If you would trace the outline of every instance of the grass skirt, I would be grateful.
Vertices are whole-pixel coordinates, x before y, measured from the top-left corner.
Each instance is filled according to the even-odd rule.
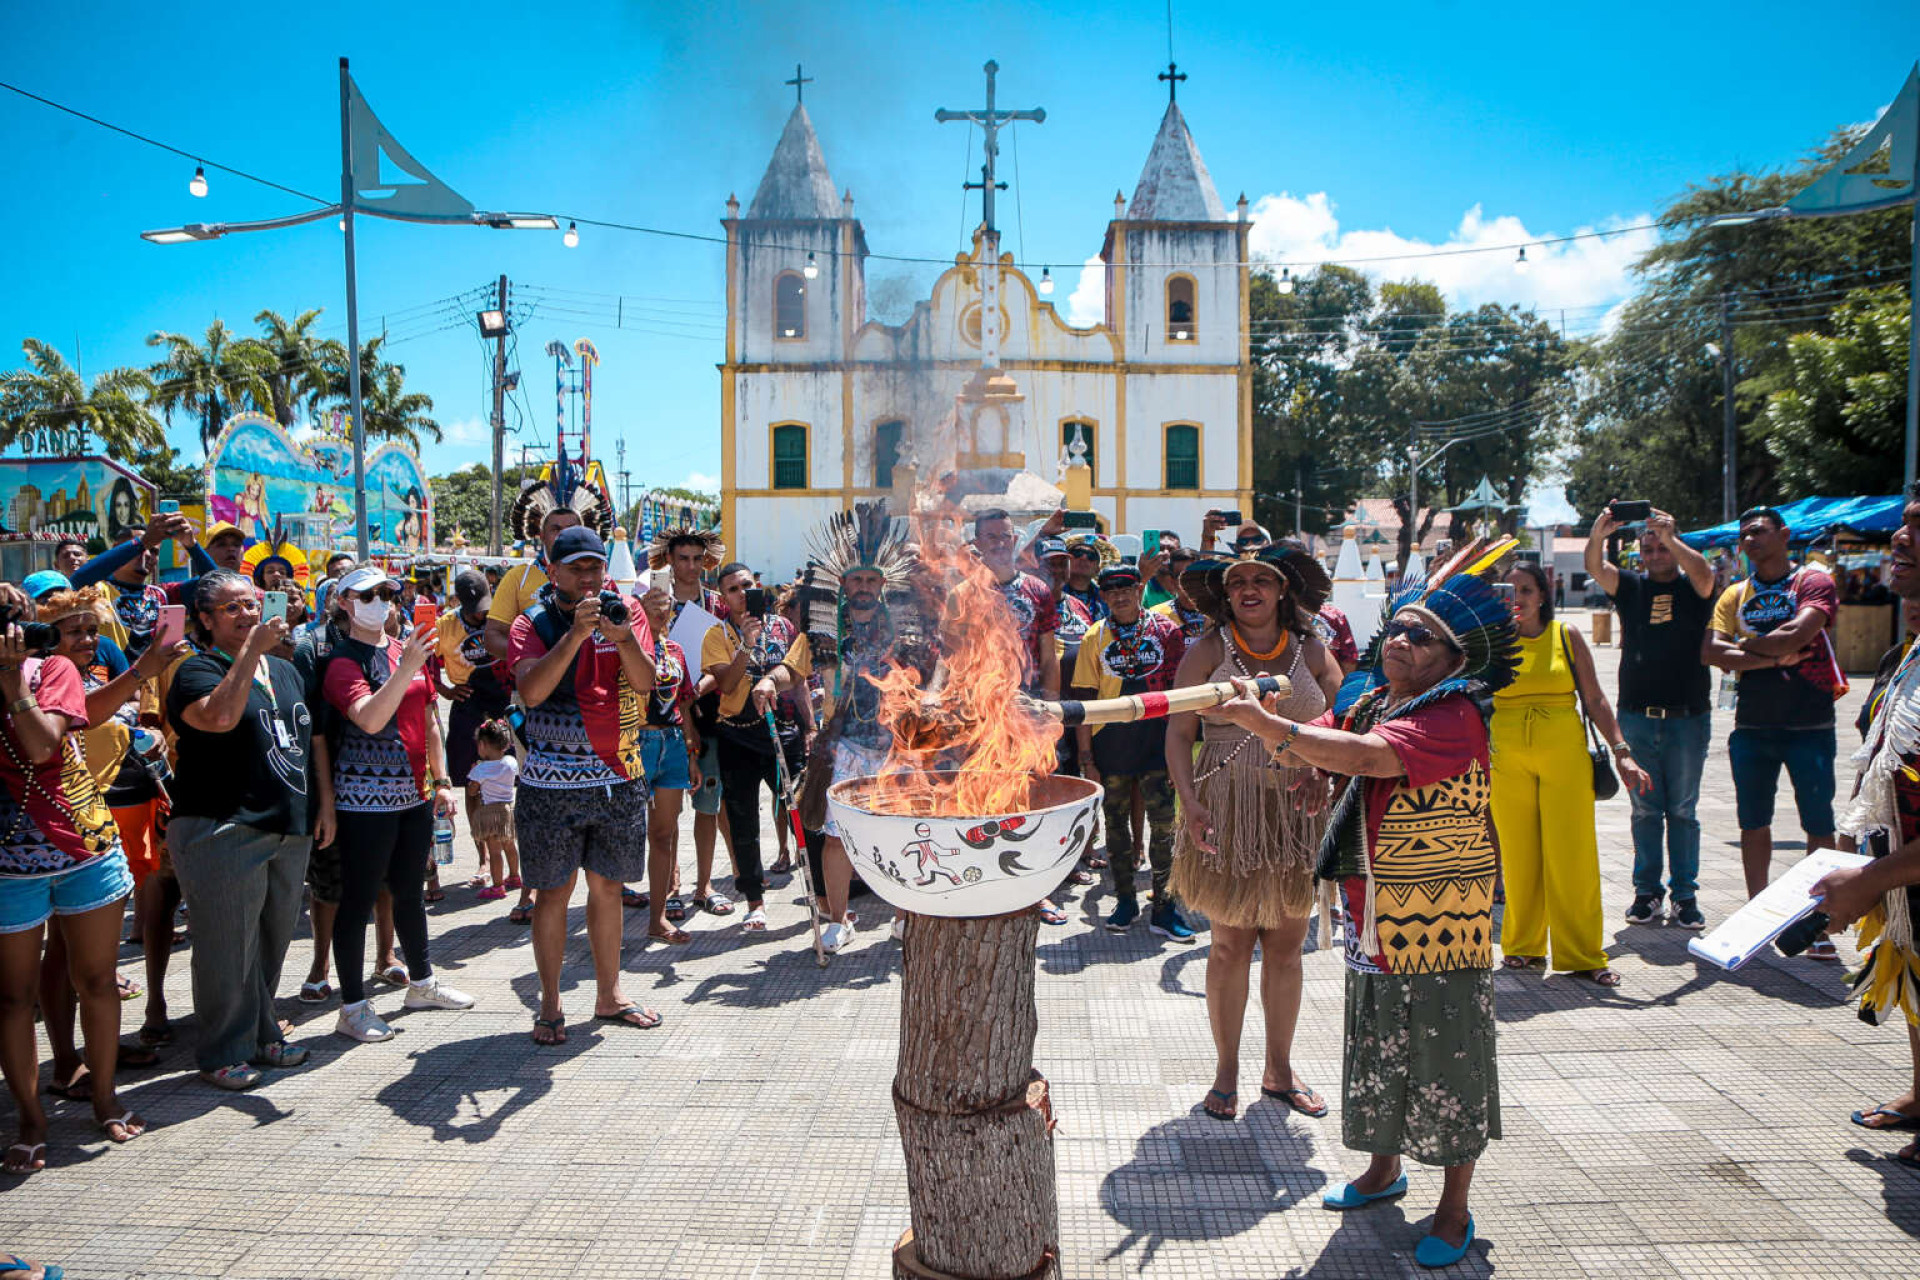
[[[1213,817],[1217,854],[1198,849],[1182,821],[1170,886],[1180,901],[1203,914],[1212,923],[1241,928],[1272,928],[1310,915],[1315,899],[1313,871],[1326,814],[1305,812],[1290,786],[1298,775],[1313,772],[1272,767],[1269,752],[1256,741],[1235,753],[1240,737],[1219,734],[1209,725],[1210,736],[1201,749],[1196,769],[1198,799]]]

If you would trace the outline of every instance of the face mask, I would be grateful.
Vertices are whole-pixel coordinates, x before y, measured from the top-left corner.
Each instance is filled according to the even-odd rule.
[[[389,601],[375,600],[354,600],[351,606],[353,619],[360,626],[371,629],[383,629],[392,607]]]

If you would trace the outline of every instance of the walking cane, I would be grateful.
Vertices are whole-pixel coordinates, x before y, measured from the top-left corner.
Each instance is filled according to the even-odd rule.
[[[789,776],[772,709],[765,711],[765,719],[773,745],[780,802],[794,831],[797,859],[808,904],[816,963],[822,969],[830,963],[823,946],[817,901],[811,879],[811,861],[803,822],[792,793],[792,782]]]

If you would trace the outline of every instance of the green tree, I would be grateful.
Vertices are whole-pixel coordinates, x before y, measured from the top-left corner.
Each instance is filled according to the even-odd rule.
[[[434,405],[430,395],[405,389],[405,366],[383,359],[384,336],[375,336],[362,344],[360,356],[361,391],[366,440],[402,440],[417,449],[423,434],[439,444],[444,432],[431,416]],[[323,380],[324,391],[317,396],[315,407],[348,408],[351,399],[343,345],[330,353]]]
[[[486,545],[491,526],[491,470],[485,463],[476,463],[444,475],[431,477],[435,524],[442,541],[450,541],[454,530],[459,528],[474,545]],[[504,471],[502,519],[510,517],[513,502],[518,495],[523,479],[537,475],[538,467],[509,466]]]
[[[232,413],[249,408],[268,413],[274,405],[267,379],[269,360],[259,345],[237,337],[217,318],[209,325],[201,341],[188,334],[163,331],[148,336],[147,345],[163,349],[163,357],[148,370],[153,382],[151,405],[171,421],[177,412],[197,417],[200,442],[209,451]]]
[[[1910,314],[1907,291],[1893,287],[1854,291],[1834,313],[1831,333],[1806,332],[1788,340],[1787,386],[1772,392],[1753,429],[1775,464],[1777,482],[1785,493],[1842,495],[1879,493],[1891,488],[1889,461],[1898,456],[1903,439]]]
[[[1830,334],[1832,309],[1853,289],[1900,283],[1908,269],[1910,215],[1901,209],[1829,219],[1771,219],[1743,225],[1709,227],[1701,224],[1715,215],[1783,204],[1837,161],[1860,134],[1843,128],[1790,170],[1723,174],[1691,187],[1661,213],[1660,222],[1676,230],[1635,264],[1643,286],[1622,310],[1612,334],[1581,349],[1580,394],[1570,407],[1566,443],[1572,460],[1568,496],[1587,513],[1614,496],[1646,498],[1674,513],[1684,527],[1718,522],[1724,461],[1722,371],[1716,351],[1725,341],[1721,320],[1723,302],[1731,322],[1737,432],[1736,509],[1756,501],[1799,496],[1780,474],[1779,454],[1767,445],[1758,419],[1772,393],[1792,384],[1790,337],[1795,333]],[[1824,420],[1808,429],[1823,430],[1838,420]]]
[[[132,454],[130,464],[145,480],[154,485],[161,497],[196,498],[205,493],[205,477],[201,468],[181,464],[178,450],[162,442],[156,446],[142,449]]]
[[[0,447],[6,447],[40,430],[64,431],[85,430],[109,454],[123,456],[143,447],[164,445],[163,427],[146,406],[154,388],[146,373],[134,368],[107,369],[89,382],[50,345],[32,337],[22,343],[27,367],[8,373],[0,387]]]
[[[295,426],[297,410],[304,407],[311,415],[327,397],[329,369],[342,366],[345,359],[344,343],[318,337],[312,330],[322,311],[316,307],[299,313],[291,321],[270,309],[259,311],[254,320],[262,327],[260,336],[241,340],[258,352],[275,420],[287,429]]]

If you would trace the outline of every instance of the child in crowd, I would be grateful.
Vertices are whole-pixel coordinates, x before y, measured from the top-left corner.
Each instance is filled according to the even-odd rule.
[[[472,833],[492,881],[475,896],[486,901],[503,899],[509,889],[520,889],[522,905],[530,901],[531,894],[522,886],[512,808],[518,769],[516,760],[509,754],[513,745],[512,727],[504,720],[496,719],[483,722],[475,731],[475,743],[479,761],[469,769],[467,786],[478,798]]]

